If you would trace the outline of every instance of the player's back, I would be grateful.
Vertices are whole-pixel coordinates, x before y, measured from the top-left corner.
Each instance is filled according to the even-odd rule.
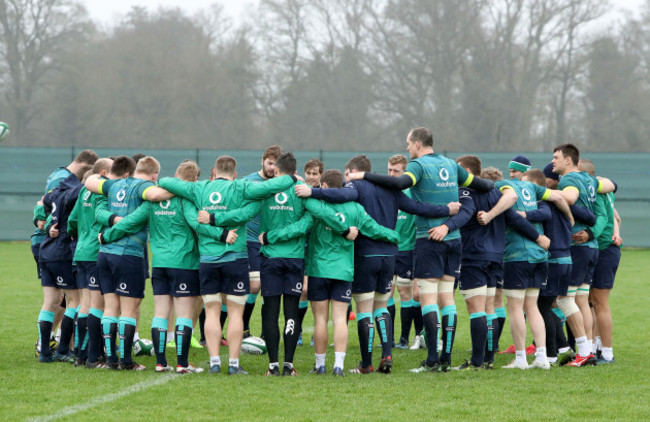
[[[199,269],[199,252],[196,237],[185,217],[185,199],[178,197],[173,198],[157,203],[144,203],[143,208],[147,206],[151,247],[153,255],[152,267],[158,267],[188,269]],[[193,204],[186,204],[193,207]]]
[[[246,239],[250,242],[259,243],[260,225],[260,216],[259,214],[248,222],[246,226]],[[244,179],[251,183],[261,183],[266,180],[260,176],[258,172],[254,172],[244,177]]]
[[[466,188],[462,188],[458,190],[460,199],[462,205],[464,197],[470,197],[475,209],[474,213],[467,223],[460,229],[462,241],[462,245],[463,259],[484,260],[498,262],[502,261],[505,248],[505,234],[506,228],[504,215],[501,214],[492,220],[490,224],[484,225],[479,224],[477,217],[478,212],[482,211],[486,212],[493,208],[502,196],[496,188],[484,193],[477,192],[472,189]]]

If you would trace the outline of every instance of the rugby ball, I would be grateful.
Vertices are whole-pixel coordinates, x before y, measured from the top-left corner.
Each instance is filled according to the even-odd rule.
[[[153,342],[147,339],[140,339],[133,344],[133,351],[135,356],[155,356],[155,352]]]
[[[4,139],[9,133],[10,132],[8,123],[0,122],[0,141]]]
[[[259,355],[267,353],[267,349],[265,341],[259,337],[255,337],[251,336],[243,340],[242,343],[241,350],[246,353],[251,354]]]

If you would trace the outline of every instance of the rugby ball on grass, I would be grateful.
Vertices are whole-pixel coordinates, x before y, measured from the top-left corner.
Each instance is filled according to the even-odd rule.
[[[7,123],[1,122],[0,123],[0,141],[4,139],[9,133],[9,126]]]
[[[133,351],[135,356],[155,356],[155,352],[153,342],[147,339],[140,339],[133,344]]]
[[[251,354],[259,355],[267,353],[267,349],[265,341],[259,337],[254,337],[252,336],[245,339],[243,339],[241,349],[243,352]]]

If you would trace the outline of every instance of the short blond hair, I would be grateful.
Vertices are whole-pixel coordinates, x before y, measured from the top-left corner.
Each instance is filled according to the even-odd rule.
[[[479,177],[490,180],[494,182],[498,181],[503,179],[503,176],[502,171],[495,167],[487,167],[482,170]]]
[[[195,161],[187,159],[182,162],[177,168],[176,173],[178,178],[182,180],[192,182],[197,181],[199,176],[200,176],[201,170],[199,166]]]
[[[140,159],[137,163],[135,171],[149,175],[152,175],[160,173],[160,169],[161,167],[159,162],[154,157],[150,156],[145,157]]]
[[[225,155],[219,157],[216,161],[215,166],[217,174],[233,175],[236,170],[236,160],[230,156]]]
[[[388,161],[390,165],[394,165],[401,164],[406,168],[408,162],[407,158],[403,155],[399,154],[398,154],[391,156]]]

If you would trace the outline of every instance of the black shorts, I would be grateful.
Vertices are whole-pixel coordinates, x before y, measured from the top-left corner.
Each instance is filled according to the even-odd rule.
[[[611,244],[609,247],[599,252],[599,256],[593,276],[593,288],[602,289],[612,289],[614,284],[616,274],[621,258],[621,251],[619,247]]]
[[[248,259],[244,258],[228,262],[218,263],[201,263],[199,271],[200,283],[200,295],[224,294],[236,296],[248,295],[250,292],[250,282],[248,266]]]
[[[31,245],[32,252],[37,268],[37,275],[40,280],[41,276],[41,273],[39,259],[40,244],[34,244],[36,245]]]
[[[548,262],[548,271],[547,284],[540,292],[540,296],[554,297],[559,296],[566,296],[567,294],[571,278],[572,264],[564,263],[554,263]]]
[[[81,289],[100,290],[97,274],[97,261],[78,261],[76,264],[77,271],[76,275],[77,283],[77,288]]]
[[[332,300],[340,302],[351,303],[352,283],[347,281],[332,279],[313,277],[309,277],[308,280],[309,287],[308,292],[308,301],[319,301]]]
[[[285,295],[301,296],[304,278],[304,260],[300,258],[270,258],[263,255],[260,269],[261,285],[261,291],[262,297]]]
[[[259,272],[261,266],[262,256],[260,253],[261,244],[257,242],[247,242],[247,247],[249,263],[249,272]]]
[[[152,273],[152,286],[154,295],[168,295],[174,297],[194,297],[200,295],[199,270],[168,268],[162,268],[154,267]]]
[[[492,278],[490,271],[491,266],[496,263],[484,260],[464,260],[462,262],[459,283],[460,290],[469,290],[485,286],[488,288]],[[496,287],[496,281],[493,287]]]
[[[41,274],[41,286],[46,287],[57,287],[55,288],[70,290],[77,289],[77,286],[72,269],[72,261],[53,261],[49,262],[40,262]]]
[[[395,272],[395,256],[365,256],[355,255],[354,260],[354,279],[352,289],[352,293],[363,293],[376,292],[381,294],[385,294],[391,292],[392,283]]]
[[[504,289],[515,290],[522,290],[532,288],[542,289],[545,285],[548,271],[547,262],[537,263],[530,263],[526,261],[516,261],[512,262],[504,262]]]
[[[101,293],[106,294],[113,293],[121,296],[137,298],[144,298],[145,285],[144,262],[144,258],[127,255],[115,255],[101,252],[98,254],[97,269],[97,274],[99,278]]]
[[[500,262],[492,262],[492,263],[488,270],[490,274],[490,280],[488,284],[488,288],[503,288],[503,264]],[[462,268],[461,271],[462,273]]]
[[[452,276],[456,278],[459,276],[462,251],[461,239],[440,242],[432,241],[425,238],[416,239],[415,258],[415,278],[424,279],[439,279],[446,275]]]
[[[408,251],[399,251],[396,257],[395,268],[395,275],[401,278],[408,279],[413,279],[414,275],[415,259],[415,255],[412,249]]]
[[[579,286],[583,284],[591,285],[594,272],[598,259],[598,249],[591,248],[586,246],[571,246],[572,267],[572,271],[570,285],[573,286]]]

